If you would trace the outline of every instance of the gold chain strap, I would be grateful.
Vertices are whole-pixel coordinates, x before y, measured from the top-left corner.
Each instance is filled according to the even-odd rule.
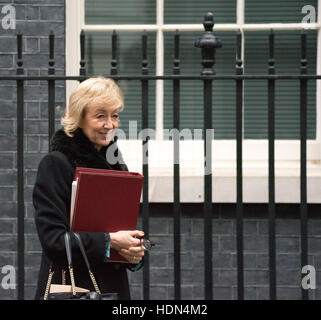
[[[48,298],[48,296],[49,292],[52,279],[54,272],[55,271],[52,271],[51,267],[49,270],[49,274],[47,283],[44,296],[44,300],[47,300]]]
[[[75,283],[73,271],[73,268],[69,266],[69,270],[71,281],[72,291],[73,295],[76,295]]]
[[[93,284],[96,292],[97,294],[101,294],[100,290],[98,286],[95,278],[92,272],[89,270],[89,274]]]

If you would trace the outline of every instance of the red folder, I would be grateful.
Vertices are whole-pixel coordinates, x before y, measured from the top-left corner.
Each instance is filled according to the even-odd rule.
[[[133,172],[112,170],[85,168],[77,167],[74,176],[74,181],[77,181],[77,187],[71,224],[71,230],[77,232],[85,231],[86,232],[116,232],[120,230],[136,230],[143,180],[143,175]],[[124,262],[128,263],[126,259],[119,255],[116,250],[110,249],[110,261],[115,262]]]

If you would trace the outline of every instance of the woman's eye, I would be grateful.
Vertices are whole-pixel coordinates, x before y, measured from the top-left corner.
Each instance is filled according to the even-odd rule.
[[[118,116],[120,115],[117,114],[113,115],[114,120],[115,119],[118,119],[120,117]]]
[[[105,116],[101,114],[96,116],[99,120],[100,119],[104,117]]]

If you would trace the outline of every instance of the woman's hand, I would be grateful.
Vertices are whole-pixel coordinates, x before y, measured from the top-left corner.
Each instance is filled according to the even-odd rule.
[[[144,255],[144,252],[145,250],[143,246],[139,245],[139,246],[128,248],[130,249],[121,249],[119,252],[119,254],[123,256],[129,263],[134,264],[138,264],[142,259]]]
[[[140,240],[139,238],[144,236],[144,232],[142,231],[136,230],[132,230],[130,231],[119,231],[114,233],[110,233],[110,247],[118,251],[122,249],[128,249],[132,247],[135,247],[140,246]]]
[[[139,238],[144,237],[144,232],[136,230],[133,231],[119,231],[114,233],[110,233],[110,237],[111,247],[119,252],[119,254],[123,256],[129,263],[135,264],[139,263],[144,255],[145,248],[141,246],[141,242]]]

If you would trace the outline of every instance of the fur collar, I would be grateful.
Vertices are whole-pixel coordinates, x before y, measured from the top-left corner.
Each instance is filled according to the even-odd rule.
[[[106,159],[106,152],[109,147],[113,145],[116,147],[115,151],[115,155],[122,159],[120,152],[115,142],[111,142],[108,146],[104,147],[99,151],[96,150],[91,142],[79,127],[74,133],[74,135],[72,138],[66,135],[63,129],[58,130],[53,137],[51,141],[51,151],[58,151],[64,154],[67,158],[73,168],[80,167],[98,168],[103,169],[119,170],[123,170],[128,171],[127,167],[124,163],[109,164]]]

